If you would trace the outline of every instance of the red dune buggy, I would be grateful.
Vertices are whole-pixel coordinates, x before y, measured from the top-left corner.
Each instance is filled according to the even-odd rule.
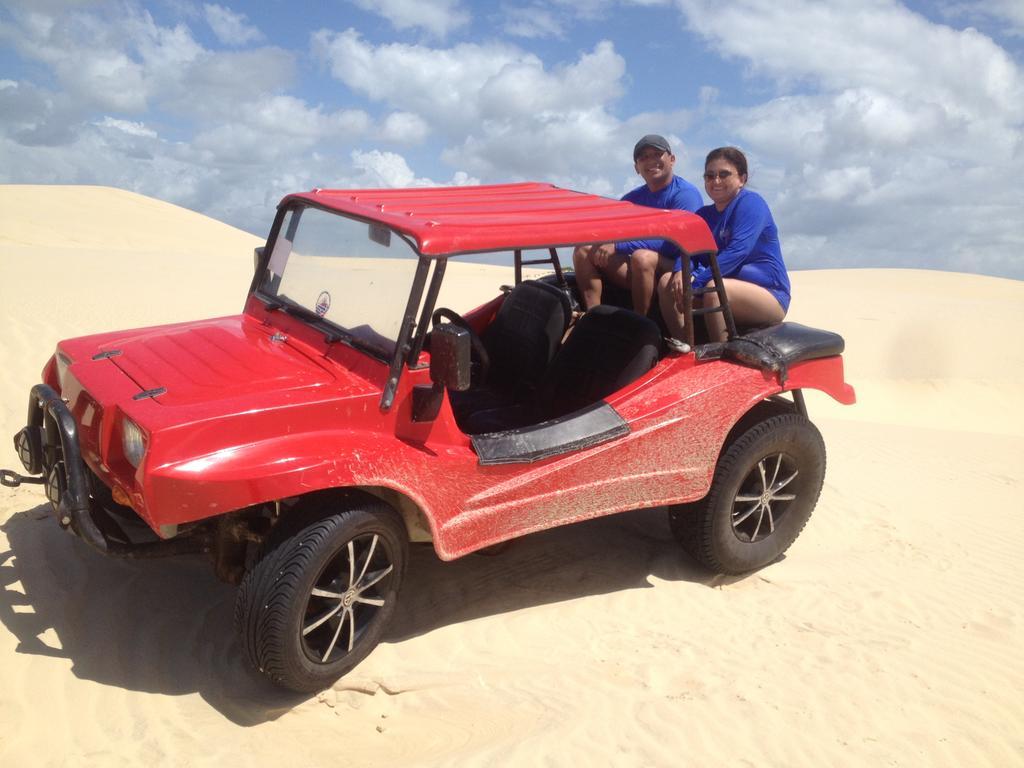
[[[316,190],[283,198],[240,315],[166,326],[101,334],[61,342],[30,395],[27,425],[14,439],[26,473],[0,472],[4,485],[42,481],[59,523],[101,552],[129,558],[206,551],[221,579],[240,584],[235,619],[249,661],[278,684],[299,691],[316,691],[349,671],[375,647],[396,608],[410,542],[432,542],[439,558],[449,560],[543,529],[628,510],[666,506],[672,530],[686,552],[711,570],[734,573],[756,569],[779,558],[801,532],[817,501],[826,467],[823,440],[806,415],[802,389],[820,389],[844,404],[855,400],[844,379],[841,336],[791,323],[757,329],[736,329],[724,294],[719,297],[730,338],[724,343],[701,343],[700,295],[685,295],[687,338],[668,346],[657,321],[610,303],[580,315],[572,277],[561,270],[558,247],[656,237],[671,240],[690,255],[715,252],[715,243],[703,220],[687,212],[656,210],[537,183],[473,187],[395,190]],[[452,308],[471,282],[494,271],[462,263],[481,260],[513,266],[482,305]],[[544,275],[525,280],[524,266]]]

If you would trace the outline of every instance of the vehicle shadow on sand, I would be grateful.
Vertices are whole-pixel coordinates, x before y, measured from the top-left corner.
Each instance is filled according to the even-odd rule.
[[[528,607],[630,589],[652,588],[651,576],[661,580],[719,585],[727,582],[701,568],[683,552],[670,533],[664,507],[629,512],[551,529],[499,545],[495,554],[483,551],[447,563],[438,559],[431,545],[413,545],[401,597],[401,604],[384,641],[394,642],[434,630],[438,627]]]
[[[275,719],[310,697],[282,692],[247,668],[232,623],[236,588],[216,581],[210,564],[199,556],[137,561],[107,558],[57,527],[46,504],[13,514],[2,526],[10,548],[0,552],[0,620],[18,641],[16,652],[70,660],[76,677],[130,690],[176,696],[197,693],[228,720],[240,725],[253,725]],[[653,587],[650,578],[717,585],[729,583],[700,569],[672,540],[662,508],[602,518],[523,537],[495,555],[471,555],[449,563],[439,561],[430,545],[413,545],[399,607],[384,642],[398,643],[446,625],[523,608],[622,590]]]

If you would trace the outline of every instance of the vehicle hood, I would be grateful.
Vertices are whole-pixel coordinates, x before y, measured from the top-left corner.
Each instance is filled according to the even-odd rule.
[[[96,357],[106,357],[136,383],[142,392],[151,392],[158,403],[169,406],[178,406],[249,397],[274,392],[277,396],[339,383],[334,372],[318,362],[308,353],[268,326],[252,322],[241,316],[143,330],[105,341],[99,347]]]

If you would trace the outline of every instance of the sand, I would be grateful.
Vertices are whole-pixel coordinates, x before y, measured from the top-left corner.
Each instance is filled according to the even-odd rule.
[[[0,764],[5,766],[124,765],[497,765],[1024,766],[1024,583],[1018,567],[1024,542],[1024,386],[1024,282],[971,275],[907,270],[795,271],[791,319],[841,332],[847,341],[847,378],[857,388],[859,404],[845,408],[814,392],[807,402],[830,450],[825,488],[810,524],[784,560],[742,578],[711,577],[672,543],[663,510],[638,511],[526,537],[499,555],[441,563],[426,547],[415,551],[393,631],[364,663],[330,690],[311,697],[281,694],[246,670],[231,625],[234,588],[216,582],[210,567],[196,557],[129,563],[104,558],[59,530],[37,488],[0,489]],[[58,339],[89,332],[235,313],[242,305],[259,239],[166,203],[106,188],[0,186],[0,467],[17,467],[8,437],[23,424],[29,390]]]

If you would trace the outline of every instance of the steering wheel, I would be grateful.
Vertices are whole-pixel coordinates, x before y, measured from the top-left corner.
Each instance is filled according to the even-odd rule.
[[[432,315],[432,326],[436,327],[444,319],[468,331],[472,352],[476,356],[479,367],[478,385],[485,383],[488,376],[490,364],[489,355],[482,341],[477,333],[463,317],[451,309],[443,307],[435,309]]]

